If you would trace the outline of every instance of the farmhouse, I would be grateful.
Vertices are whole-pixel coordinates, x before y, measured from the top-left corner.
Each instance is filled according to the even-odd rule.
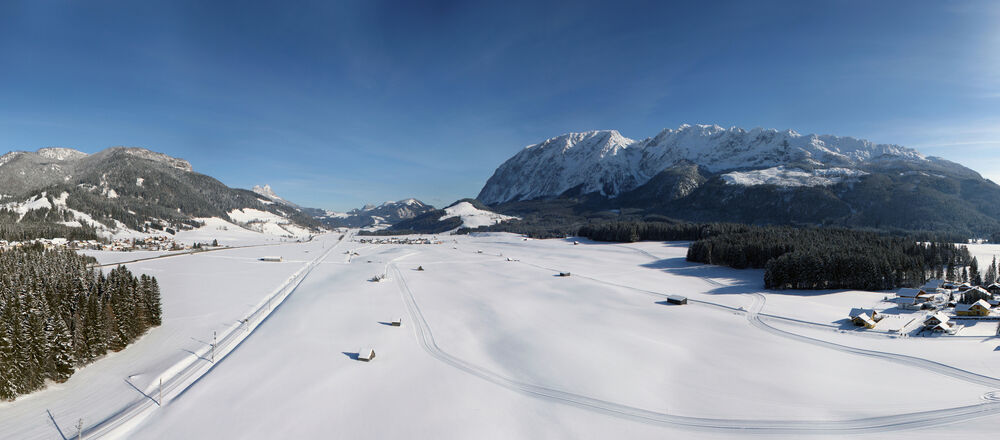
[[[955,307],[956,314],[960,316],[987,316],[990,312],[990,304],[984,300],[981,299],[972,304],[957,304]]]
[[[978,294],[982,295],[986,297],[990,297],[992,296],[990,292],[986,289],[977,286],[967,290],[964,294]]]
[[[927,317],[924,322],[924,325],[928,327],[933,327],[939,324],[944,323],[950,323],[950,318],[942,312],[938,312]]]
[[[935,332],[939,332],[951,334],[954,334],[957,330],[955,326],[949,322],[943,322],[931,327],[931,331]]]
[[[993,283],[986,288],[987,291],[994,295],[1000,295],[1000,284],[997,283]]]
[[[878,311],[867,309],[855,308],[851,310],[850,315],[849,315],[853,323],[857,326],[862,326],[869,329],[875,328],[877,322],[882,320],[883,316]]]

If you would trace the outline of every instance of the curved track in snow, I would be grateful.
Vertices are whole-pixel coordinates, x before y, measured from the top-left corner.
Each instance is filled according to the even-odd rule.
[[[432,331],[402,273],[395,264],[391,264],[404,303],[414,324],[415,334],[423,349],[432,357],[450,366],[509,390],[534,398],[572,406],[594,412],[648,424],[707,431],[754,434],[778,434],[823,435],[874,433],[943,425],[976,418],[1000,414],[1000,392],[988,393],[982,397],[982,403],[953,408],[849,420],[768,420],[709,418],[682,416],[639,408],[516,380],[464,360],[441,349],[434,338]],[[758,314],[764,303],[765,297],[758,293],[751,310],[745,312],[748,320],[753,326],[772,333],[809,343],[815,343],[842,351],[914,366],[980,385],[1000,387],[1000,380],[937,363],[907,356],[852,348],[810,338],[774,328],[763,322]],[[586,277],[595,281],[640,291],[657,296],[665,295]],[[733,310],[739,310],[711,303],[706,304]]]

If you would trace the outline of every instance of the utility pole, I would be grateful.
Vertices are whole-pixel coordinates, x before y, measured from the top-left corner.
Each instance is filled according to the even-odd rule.
[[[83,430],[82,432],[83,422],[81,417],[78,421],[77,425],[78,431],[78,440],[83,440]]]
[[[213,340],[211,358],[213,364],[214,362],[214,355],[215,349],[217,345],[217,332],[213,331]]]
[[[163,399],[163,382],[161,377],[159,380],[159,400],[158,405],[162,407]]]

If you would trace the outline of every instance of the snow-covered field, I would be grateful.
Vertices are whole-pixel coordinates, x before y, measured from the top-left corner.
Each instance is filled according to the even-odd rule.
[[[0,407],[0,438],[69,438],[79,417],[88,427],[126,408],[140,416],[109,435],[132,438],[708,438],[821,438],[866,437],[904,439],[986,435],[1000,419],[1000,404],[987,393],[1000,389],[1000,343],[993,336],[899,338],[880,331],[858,331],[842,322],[850,308],[879,305],[885,292],[764,292],[760,271],[740,271],[685,262],[686,243],[595,244],[584,240],[525,240],[510,234],[445,237],[439,245],[364,245],[330,234],[305,242],[163,258],[128,265],[135,271],[157,275],[164,292],[164,324],[125,350],[84,368],[68,382]],[[214,332],[228,331],[298,271],[301,283],[273,313],[211,364],[204,351]],[[154,378],[172,374],[193,360],[204,364],[200,377],[168,390],[160,408]],[[686,295],[692,301],[686,306],[663,305],[665,294]],[[376,350],[373,362],[357,362],[357,352]],[[282,255],[283,263],[257,262],[261,255]],[[376,284],[367,280],[384,272],[389,278]],[[402,327],[387,325],[401,317]]]

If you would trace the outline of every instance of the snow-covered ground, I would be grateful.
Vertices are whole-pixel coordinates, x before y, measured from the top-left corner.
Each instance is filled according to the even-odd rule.
[[[131,403],[146,398],[157,378],[181,365],[199,361],[216,331],[220,335],[238,323],[263,299],[285,284],[289,277],[334,244],[339,235],[327,235],[308,243],[283,244],[216,251],[191,255],[187,254],[129,264],[130,271],[156,276],[161,286],[164,318],[162,326],[154,329],[121,352],[111,354],[75,373],[67,383],[54,385],[13,402],[0,403],[0,438],[21,439],[71,437],[76,431],[74,427],[81,417],[85,426],[90,426],[111,416]],[[144,252],[92,252],[101,263],[111,263],[156,255]],[[285,261],[278,263],[262,262],[257,259],[266,255],[281,255]]]
[[[760,273],[687,263],[685,243],[596,244],[585,240],[524,240],[508,233],[450,237],[438,245],[372,245],[346,241],[331,249],[339,235],[320,236],[314,242],[228,250],[130,264],[133,270],[158,276],[164,291],[165,323],[129,348],[85,368],[68,382],[0,407],[0,438],[57,438],[74,435],[73,424],[82,416],[86,426],[145,399],[144,418],[114,435],[133,438],[730,438],[936,438],[944,435],[985,436],[1000,419],[1000,403],[982,397],[1000,387],[1000,351],[993,337],[891,337],[883,332],[861,331],[842,325],[849,308],[879,305],[885,292],[764,292]],[[185,390],[170,389],[164,407],[156,407],[153,380],[203,351],[213,330],[222,333],[309,261],[316,261],[291,295],[240,344]],[[692,301],[686,306],[663,305],[665,294],[685,295]],[[357,362],[357,353],[372,348],[377,352],[373,362]],[[285,256],[283,263],[262,263],[255,259],[263,254]],[[387,272],[385,283],[366,281]],[[402,327],[387,325],[402,317]]]

